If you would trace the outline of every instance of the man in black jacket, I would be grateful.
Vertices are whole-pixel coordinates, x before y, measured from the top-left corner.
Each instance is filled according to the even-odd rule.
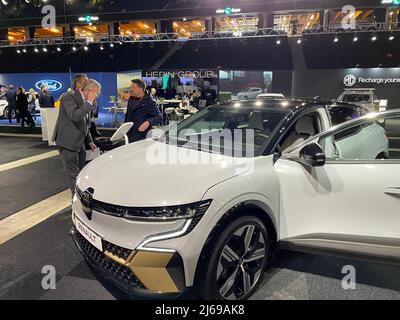
[[[39,101],[41,109],[42,108],[54,108],[55,103],[53,95],[51,93],[46,86],[42,85],[41,87],[41,91],[39,97]]]
[[[133,122],[134,124],[130,131],[128,133],[129,141],[133,142],[145,139],[148,132],[151,130],[153,126],[162,123],[162,115],[159,110],[155,101],[151,97],[151,96],[145,93],[146,84],[143,80],[137,79],[133,79],[131,86],[131,96],[128,101],[126,117],[125,118],[125,122]]]
[[[33,127],[35,124],[31,115],[29,111],[28,110],[28,98],[23,87],[18,87],[17,91],[16,102],[16,112],[21,121],[21,127],[22,127],[26,126],[24,124],[25,122],[29,125]]]

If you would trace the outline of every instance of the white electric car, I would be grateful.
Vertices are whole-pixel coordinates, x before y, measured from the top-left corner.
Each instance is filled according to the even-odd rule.
[[[8,104],[7,100],[0,100],[0,119],[1,117],[8,118],[8,113],[9,107],[8,109]]]
[[[240,100],[247,99],[252,99],[257,98],[257,96],[263,93],[263,92],[262,88],[255,87],[251,87],[244,91],[242,91],[237,94],[237,98]]]
[[[178,124],[177,130],[169,130],[162,138],[148,139],[118,148],[103,155],[86,166],[78,177],[76,193],[73,200],[73,227],[71,234],[77,246],[92,268],[127,293],[136,297],[149,294],[164,297],[177,296],[193,290],[203,299],[246,299],[253,294],[262,280],[266,265],[274,251],[280,248],[310,252],[349,255],[386,262],[400,261],[400,150],[388,146],[388,140],[400,137],[400,111],[371,114],[331,127],[328,106],[320,102],[306,102],[299,100],[251,100],[210,106]],[[236,139],[234,145],[216,135],[227,133],[247,132]]]

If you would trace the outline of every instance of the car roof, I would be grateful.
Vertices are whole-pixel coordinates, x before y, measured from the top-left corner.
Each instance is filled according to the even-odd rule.
[[[295,109],[304,108],[304,109],[326,104],[326,101],[315,100],[311,99],[288,99],[282,98],[264,99],[261,97],[256,99],[236,100],[231,100],[220,103],[215,104],[214,106],[219,106],[223,107],[227,106],[238,107],[236,106],[249,107],[258,107],[262,109],[266,108],[270,108],[286,110],[291,111]]]

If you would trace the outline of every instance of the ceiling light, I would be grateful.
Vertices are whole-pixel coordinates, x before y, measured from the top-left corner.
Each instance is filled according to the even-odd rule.
[[[354,36],[353,41],[353,42],[357,42],[358,41],[358,37],[356,36]]]
[[[84,48],[85,51],[88,51],[89,50],[88,46],[85,45]]]
[[[334,39],[334,41],[336,44],[339,40],[340,39],[336,36]]]
[[[100,47],[100,50],[104,50],[104,46],[102,44]]]
[[[25,48],[24,47],[22,51],[25,53],[27,52],[27,49]]]
[[[39,52],[38,48],[35,47],[34,52],[38,53]]]
[[[301,38],[300,40],[299,38],[297,41],[297,44],[301,44],[302,42]]]
[[[61,52],[61,48],[59,47],[57,47],[57,51],[60,52]]]
[[[377,40],[377,36],[375,35],[374,34],[371,38],[371,41],[376,41]]]
[[[21,51],[22,50],[18,49],[16,50],[19,55],[21,52]]]
[[[4,0],[1,0],[2,4],[6,6],[8,5],[8,1]]]
[[[43,47],[42,51],[43,49],[43,52],[47,52],[48,51],[46,47]]]
[[[279,38],[276,42],[277,45],[280,45],[281,44],[281,40]]]
[[[113,48],[114,46],[114,44],[112,43],[110,43],[110,47]]]
[[[394,36],[392,35],[390,36],[389,37],[389,41],[390,41],[394,40]]]
[[[187,17],[186,19],[184,16],[183,21],[187,21]]]
[[[77,49],[76,46],[73,46],[72,49],[74,51],[78,50]]]

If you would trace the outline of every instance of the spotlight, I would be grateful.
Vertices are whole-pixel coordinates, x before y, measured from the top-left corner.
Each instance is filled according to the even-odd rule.
[[[102,44],[100,47],[100,50],[104,50],[104,46]]]
[[[377,36],[375,35],[374,34],[371,38],[371,41],[376,41],[377,40]]]
[[[85,45],[84,48],[85,51],[88,51],[89,47],[88,49],[88,46]]]
[[[276,42],[277,45],[280,45],[281,44],[281,40],[279,38]]]
[[[22,50],[18,49],[15,51],[19,54],[22,52],[20,51]]]
[[[354,36],[353,41],[353,42],[357,42],[358,41],[358,37],[356,36]]]
[[[336,36],[335,35],[334,41],[335,43],[339,42],[339,38]]]
[[[297,44],[301,44],[302,42],[301,38],[300,40],[299,38],[297,41]]]
[[[59,52],[61,52],[61,48],[59,47],[58,46],[56,50]]]
[[[114,44],[112,43],[110,43],[110,47],[113,48],[114,46]]]
[[[1,3],[6,6],[8,5],[8,1],[4,0],[1,0]]]
[[[390,41],[394,40],[394,36],[392,35],[390,36],[389,37],[389,41]]]
[[[78,50],[77,49],[76,46],[73,46],[72,49],[74,51]]]
[[[47,52],[48,51],[46,47],[43,47],[42,51],[43,49],[43,52]]]
[[[25,48],[24,47],[22,51],[25,53],[27,52],[27,49]]]
[[[38,48],[35,47],[34,52],[38,53],[39,52]]]

